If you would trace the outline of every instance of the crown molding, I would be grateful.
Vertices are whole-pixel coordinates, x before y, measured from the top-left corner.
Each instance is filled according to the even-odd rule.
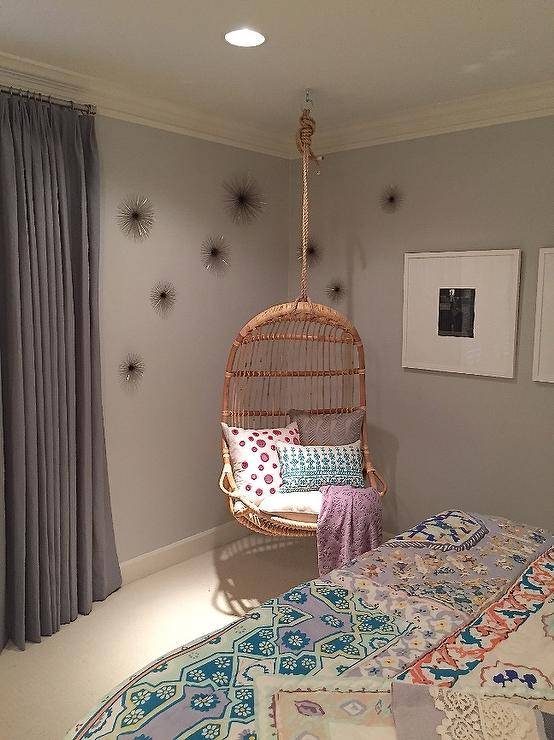
[[[0,52],[0,84],[28,89],[81,103],[95,103],[99,114],[189,136],[288,159],[295,159],[298,155],[292,137],[212,116],[163,100],[135,93],[108,81],[17,56]],[[490,126],[505,123],[554,115],[554,80],[543,83],[514,88],[408,110],[389,116],[328,131],[318,129],[316,149],[324,154]]]
[[[554,80],[543,83],[509,89],[412,109],[365,123],[355,124],[328,132],[322,131],[318,136],[317,149],[322,152],[330,153],[408,140],[536,118],[554,116]]]
[[[294,153],[289,137],[283,138],[261,129],[239,123],[230,122],[222,117],[213,117],[168,101],[134,93],[121,86],[99,78],[74,72],[32,60],[0,52],[0,85],[17,87],[71,100],[77,103],[90,103],[96,106],[98,114],[223,144],[289,159]]]

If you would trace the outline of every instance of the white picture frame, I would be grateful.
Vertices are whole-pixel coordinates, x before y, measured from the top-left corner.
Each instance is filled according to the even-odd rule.
[[[540,249],[539,253],[537,283],[533,363],[532,381],[554,383],[554,247]]]
[[[402,366],[408,368],[496,377],[513,378],[514,371],[519,294],[520,249],[468,251],[404,253],[404,285]],[[465,317],[470,316],[462,330],[467,333],[445,333],[444,318],[439,320],[439,310],[444,317],[445,296],[463,296]]]

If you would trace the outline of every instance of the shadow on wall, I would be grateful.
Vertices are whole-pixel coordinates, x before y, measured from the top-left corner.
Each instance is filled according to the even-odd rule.
[[[214,562],[219,585],[212,598],[212,603],[217,610],[227,615],[242,616],[265,601],[286,591],[304,581],[317,577],[317,551],[315,537],[295,538],[282,538],[251,535],[214,551]]]

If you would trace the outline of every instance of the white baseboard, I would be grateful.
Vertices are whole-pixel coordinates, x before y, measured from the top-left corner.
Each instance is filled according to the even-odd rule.
[[[244,537],[251,535],[251,533],[235,521],[231,520],[223,524],[195,534],[174,543],[125,561],[120,564],[123,586],[218,547],[221,547]],[[385,532],[382,537],[384,542],[396,535]]]
[[[120,564],[123,585],[125,585],[218,547],[223,546],[248,535],[248,531],[233,519],[223,524],[195,534],[166,546],[125,561]]]

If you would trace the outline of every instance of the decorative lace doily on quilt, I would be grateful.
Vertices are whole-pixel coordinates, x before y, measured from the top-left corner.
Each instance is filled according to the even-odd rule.
[[[445,714],[444,718],[436,730],[438,735],[445,740],[531,740],[538,737],[534,711],[504,700],[481,698],[471,694],[431,687],[430,692],[436,708]]]

